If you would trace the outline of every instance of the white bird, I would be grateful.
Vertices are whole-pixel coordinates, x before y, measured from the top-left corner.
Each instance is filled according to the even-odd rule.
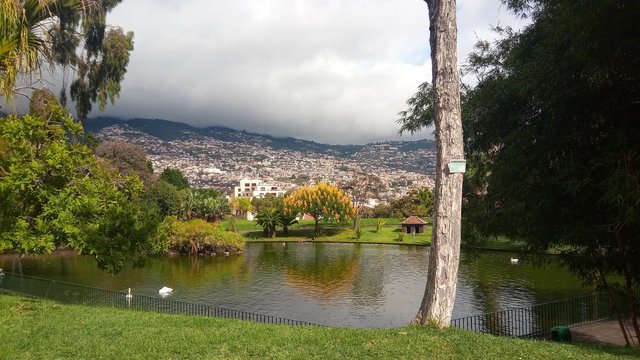
[[[131,299],[132,298],[131,289],[132,288],[128,288],[128,293],[124,296],[128,299]]]
[[[5,275],[4,271],[3,273],[3,268],[0,268],[0,277],[4,277]]]
[[[510,260],[511,264],[518,264],[519,260],[518,258],[511,258]]]
[[[170,295],[168,294],[172,293],[173,289],[165,286],[159,290],[159,294],[162,295]]]

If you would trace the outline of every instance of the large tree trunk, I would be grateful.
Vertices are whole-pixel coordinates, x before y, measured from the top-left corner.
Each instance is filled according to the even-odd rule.
[[[457,63],[456,0],[425,0],[428,6],[430,23],[430,39],[432,66],[432,81],[434,85],[436,118],[435,119],[435,135],[438,147],[436,178],[434,227],[430,252],[426,287],[424,296],[415,322],[421,324],[433,323],[440,327],[449,326],[455,299],[460,249],[461,206],[463,173],[449,173],[448,163],[453,159],[463,159],[464,155],[460,105],[460,93]]]

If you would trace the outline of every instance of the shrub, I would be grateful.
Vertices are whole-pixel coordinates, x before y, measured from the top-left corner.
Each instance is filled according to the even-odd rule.
[[[171,248],[175,251],[192,254],[192,255],[200,253],[207,254],[239,253],[243,251],[245,245],[243,240],[237,233],[227,232],[222,230],[215,224],[207,222],[201,219],[186,221],[178,221],[174,223],[171,239]]]

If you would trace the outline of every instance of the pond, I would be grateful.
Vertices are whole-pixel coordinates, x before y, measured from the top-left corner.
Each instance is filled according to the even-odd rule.
[[[169,299],[217,306],[333,326],[344,326],[361,328],[402,326],[410,322],[416,313],[424,292],[429,248],[419,246],[308,243],[249,243],[244,255],[224,257],[196,257],[178,256],[148,259],[142,269],[127,269],[117,275],[109,275],[97,269],[93,258],[67,252],[35,257],[0,256],[0,265],[5,271],[125,292],[130,287],[134,294],[157,296],[159,288],[166,286],[175,289]],[[535,268],[528,263],[511,264],[510,259],[517,254],[502,252],[482,252],[477,256],[463,255],[459,272],[459,282],[453,317],[457,318],[562,299],[589,293],[589,289],[582,288],[580,281],[558,266],[553,257],[544,268]]]

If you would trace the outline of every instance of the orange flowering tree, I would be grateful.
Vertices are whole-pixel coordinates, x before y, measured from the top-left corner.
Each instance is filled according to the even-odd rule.
[[[286,213],[291,215],[300,214],[309,214],[315,219],[315,226],[314,233],[317,234],[319,221],[321,220],[332,219],[339,223],[350,219],[355,214],[355,210],[352,204],[352,198],[336,186],[325,183],[320,183],[316,185],[303,187],[296,190],[284,199],[284,208]]]

